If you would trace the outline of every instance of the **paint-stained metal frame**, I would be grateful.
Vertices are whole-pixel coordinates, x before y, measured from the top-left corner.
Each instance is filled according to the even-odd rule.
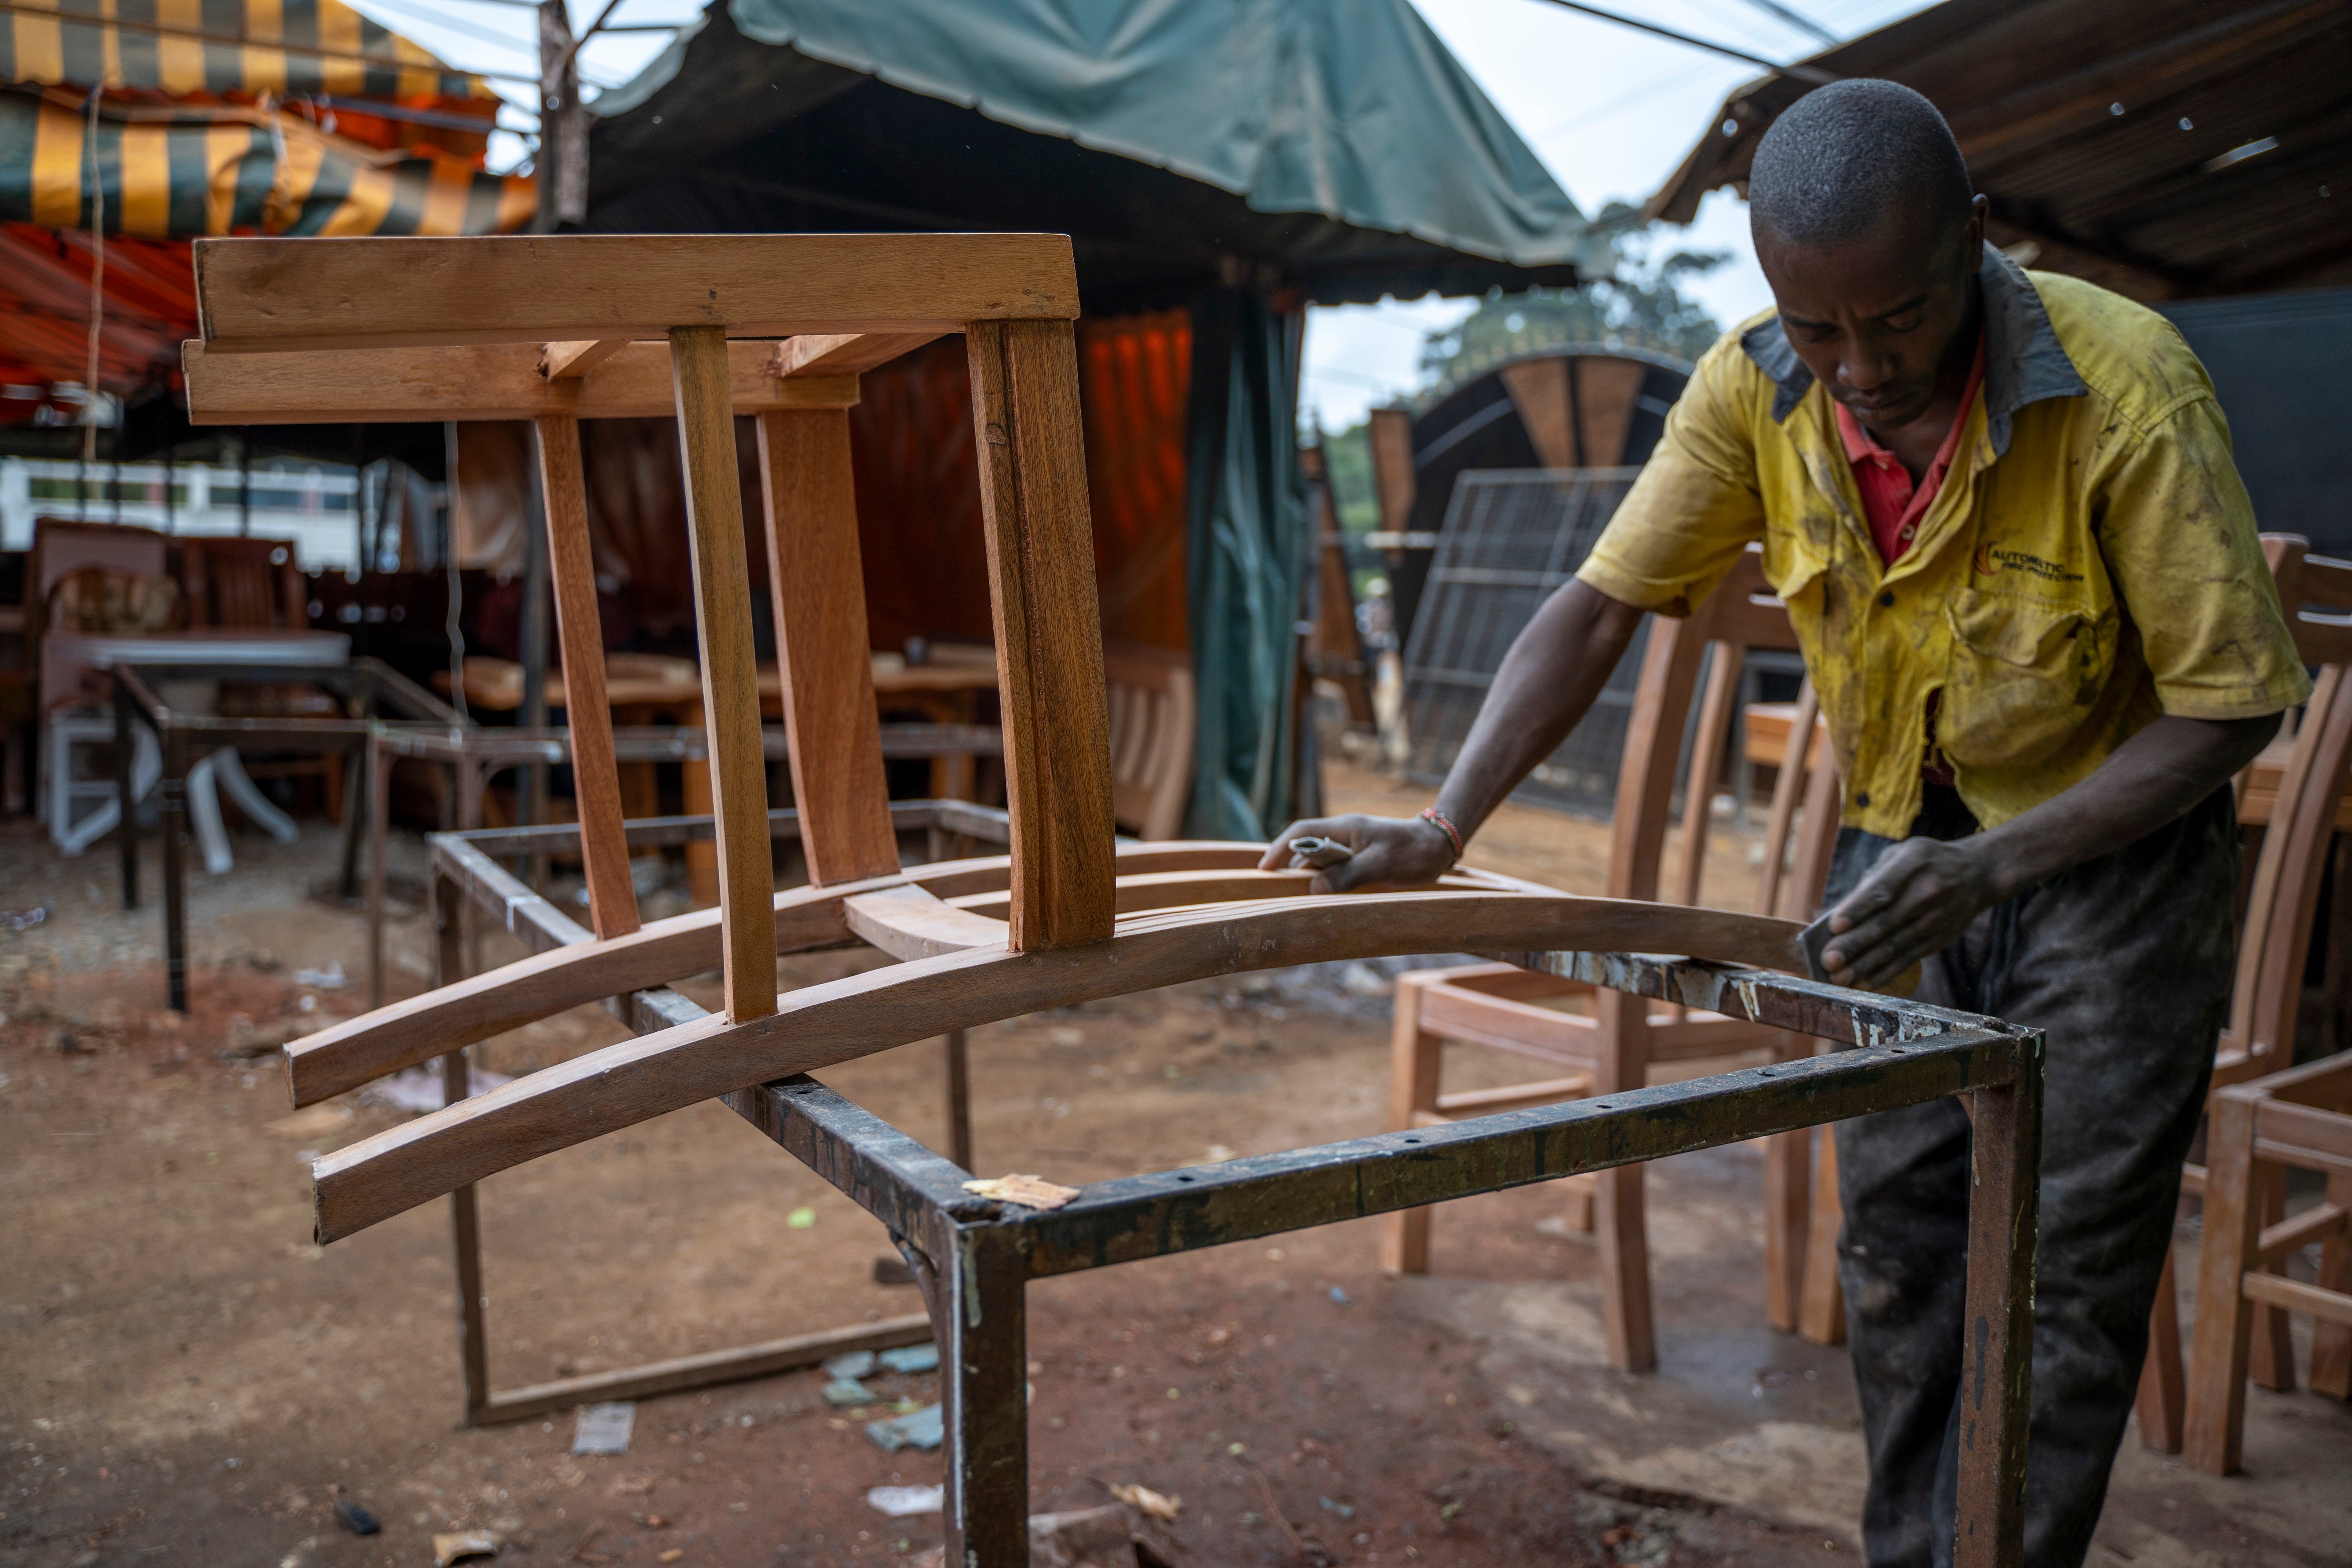
[[[814,1364],[836,1353],[920,1343],[933,1337],[927,1313],[904,1314],[747,1345],[504,1390],[491,1388],[478,1192],[470,1184],[450,1194],[466,1426],[527,1419],[594,1401],[633,1399],[767,1375]],[[577,824],[428,835],[430,905],[435,919],[436,985],[466,975],[472,935],[484,916],[521,941],[533,954],[594,940],[592,933],[499,863],[578,853],[581,833]],[[945,859],[959,841],[1003,845],[1011,834],[1005,811],[955,800],[893,803],[893,826],[928,834],[929,859]],[[639,1036],[705,1016],[706,1009],[665,986],[605,999],[606,1008]],[[951,1150],[968,1162],[971,1141],[966,1039],[960,1029],[945,1038],[947,1115]],[[625,824],[625,842],[631,849],[677,847],[715,838],[711,816],[642,819]],[[465,1051],[440,1058],[446,1102],[467,1097],[472,1088]],[[768,813],[772,841],[797,842],[798,812],[783,808]]]
[[[1961,1568],[2003,1568],[2021,1562],[2021,1507],[2029,1398],[2043,1035],[1998,1020],[1735,965],[1619,952],[1510,952],[1492,955],[1537,970],[1831,1040],[1846,1048],[1827,1055],[1423,1129],[1089,1184],[1068,1205],[1045,1213],[976,1197],[962,1187],[972,1173],[810,1077],[793,1077],[725,1095],[727,1105],[884,1223],[922,1286],[929,1315],[860,1328],[939,1338],[947,1436],[947,1561],[981,1568],[1027,1563],[1026,1284],[1031,1280],[1242,1241],[1614,1167],[1946,1098],[1961,1097],[1972,1114],[1974,1143],[1955,1563]],[[445,962],[450,961],[461,901],[488,910],[536,952],[591,939],[580,926],[505,871],[497,859],[572,849],[577,829],[551,827],[435,836],[429,841]],[[687,1363],[566,1383],[496,1397],[470,1417],[497,1420],[630,1390],[646,1394],[804,1364],[850,1343],[837,1332],[695,1360],[704,1373],[730,1356],[730,1371],[674,1382]],[[665,987],[611,999],[606,1005],[639,1035],[702,1018],[705,1009]],[[894,806],[898,825],[983,837],[997,814],[951,802]],[[631,825],[631,843],[678,842],[709,833],[709,817]],[[478,1276],[466,1278],[469,1402],[482,1362]],[[454,1194],[462,1238],[471,1221],[471,1188]],[[466,1081],[461,1052],[443,1058],[453,1089]],[[772,833],[798,833],[789,812],[771,814]]]

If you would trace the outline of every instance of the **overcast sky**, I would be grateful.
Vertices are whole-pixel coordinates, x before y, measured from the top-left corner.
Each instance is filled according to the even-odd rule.
[[[1588,216],[1613,199],[1639,203],[1654,193],[1684,158],[1729,90],[1759,74],[1758,68],[1533,0],[1412,0],[1429,22]],[[1309,320],[1303,405],[1328,429],[1340,429],[1415,384],[1423,333],[1459,320],[1471,302],[1430,297],[1423,300],[1315,310]],[[1817,37],[1775,18],[1762,0],[1595,0],[1606,7],[1785,63],[1823,47]],[[1748,242],[1744,205],[1726,191],[1710,195],[1690,228],[1664,230],[1663,243],[1679,247],[1731,251],[1734,259],[1691,289],[1725,324],[1769,305],[1769,298]],[[1784,5],[1843,40],[1924,8],[1917,0],[1784,0]]]
[[[1609,200],[1643,201],[1680,162],[1730,89],[1759,74],[1759,68],[1534,0],[1412,0],[1586,215],[1596,215]],[[1423,333],[1458,320],[1471,304],[1436,299],[1314,311],[1309,321],[1303,405],[1329,429],[1341,428],[1414,385]],[[1923,8],[1922,0],[1596,0],[1596,4],[1778,61],[1799,59],[1822,47],[1818,37],[1773,16],[1774,6],[1793,11],[1843,39]],[[515,0],[352,0],[357,8],[464,68],[536,76],[535,11]],[[1727,193],[1713,194],[1688,230],[1667,230],[1664,244],[1731,251],[1734,259],[1692,289],[1727,324],[1770,302],[1749,247],[1743,205]],[[582,50],[588,78],[614,85],[628,79],[666,44],[667,32],[600,36]],[[611,20],[631,26],[689,19],[699,13],[698,0],[620,0]],[[529,128],[537,95],[525,82],[493,83],[522,110],[501,115],[509,126]],[[511,134],[493,138],[491,166],[513,167],[526,152]],[[605,0],[568,0],[576,32],[604,10]]]

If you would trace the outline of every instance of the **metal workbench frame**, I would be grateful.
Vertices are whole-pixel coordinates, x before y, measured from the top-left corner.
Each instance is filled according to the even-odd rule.
[[[730,1370],[701,1376],[684,1362],[473,1401],[486,1386],[478,1258],[467,1274],[473,1190],[454,1193],[471,1419],[501,1419],[628,1392],[646,1394],[805,1364],[840,1349],[937,1335],[946,1421],[946,1561],[971,1568],[1009,1568],[1028,1563],[1025,1284],[1030,1280],[1246,1240],[1713,1147],[1939,1099],[1961,1096],[1972,1114],[1974,1144],[1955,1563],[1965,1568],[2019,1563],[2030,1379],[2043,1035],[1997,1020],[1739,966],[1625,952],[1516,952],[1487,955],[1615,990],[1749,1019],[1847,1047],[1826,1055],[1433,1127],[1088,1184],[1067,1205],[1046,1213],[977,1197],[963,1189],[971,1172],[806,1075],[743,1089],[723,1097],[734,1110],[883,1222],[923,1289],[929,1313],[702,1359]],[[535,952],[591,940],[589,933],[506,871],[499,859],[573,849],[573,827],[434,835],[429,841],[444,963],[455,962],[460,904],[487,909]],[[664,987],[608,1000],[616,1016],[641,1036],[707,1016],[690,999]],[[950,801],[894,806],[898,826],[984,837],[1002,832],[1003,815]],[[631,844],[679,842],[711,832],[709,817],[631,825]],[[454,1094],[467,1082],[461,1051],[442,1058]],[[796,837],[793,813],[771,813],[772,833]]]

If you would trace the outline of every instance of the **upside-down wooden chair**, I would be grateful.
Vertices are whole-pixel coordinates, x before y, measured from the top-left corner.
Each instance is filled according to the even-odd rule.
[[[1804,1037],[1497,963],[1406,973],[1395,983],[1390,1126],[1402,1130],[1643,1086],[1654,1067],[1768,1051],[1777,1060],[1811,1053]],[[1741,663],[1748,649],[1794,649],[1794,634],[1751,549],[1718,590],[1686,619],[1654,618],[1627,733],[1615,805],[1608,897],[1658,899],[1677,766],[1701,662],[1707,664],[1681,816],[1682,854],[1671,897],[1679,906],[1698,906],[1716,779],[1733,723]],[[1816,702],[1808,684],[1780,762],[1754,908],[1759,914],[1808,916],[1819,897],[1837,826],[1836,776],[1818,736]],[[1643,1173],[1638,1166],[1565,1181],[1571,1225],[1600,1234],[1604,1326],[1612,1361],[1629,1371],[1654,1366]],[[1775,1136],[1767,1143],[1765,1196],[1769,1312],[1776,1327],[1795,1328],[1807,1233],[1811,1130]],[[1497,1049],[1570,1069],[1569,1075],[1497,1089],[1442,1092],[1444,1056],[1448,1041]],[[1382,1265],[1394,1273],[1427,1271],[1433,1209],[1397,1212],[1385,1221]],[[1589,1015],[1548,1005],[1574,998],[1590,1002]],[[1782,871],[1793,843],[1795,866]]]
[[[1108,729],[1072,326],[1078,301],[1069,241],[1061,236],[888,235],[198,240],[194,265],[205,340],[191,365],[317,353],[343,375],[357,352],[425,350],[419,377],[507,377],[537,399],[550,450],[576,434],[538,379],[539,344],[559,369],[663,337],[683,447],[720,873],[719,908],[636,926],[612,806],[583,802],[595,936],[379,1009],[286,1047],[293,1098],[305,1105],[572,1006],[721,967],[724,1009],[578,1057],[351,1144],[313,1163],[317,1238],[328,1243],[524,1162],[704,1100],[982,1023],[1210,976],[1310,963],[1434,951],[1661,952],[1786,969],[1801,966],[1792,921],[1644,901],[1570,897],[1477,871],[1455,871],[1428,889],[1318,897],[1306,872],[1257,872],[1261,845],[1115,842]],[[901,868],[884,792],[856,562],[845,418],[838,408],[783,408],[760,421],[790,747],[810,887],[773,888],[730,395],[731,338],[782,338],[779,383],[960,330],[968,343],[1004,731],[1011,855]],[[945,1418],[958,1452],[1003,1458],[950,1476],[947,1555],[992,1568],[1025,1560],[1026,1452],[1018,1437],[1024,1365],[1018,1355],[944,1365]],[[983,1298],[955,1287],[973,1267],[908,1215],[908,1248],[943,1343],[979,1333]],[[901,962],[777,995],[774,955],[855,939]],[[1986,1490],[1989,1529],[1969,1561],[2014,1554],[2014,1505]],[[558,549],[586,552],[578,498],[549,489]],[[2019,1290],[2001,1305],[1998,1346],[2011,1343]],[[1698,660],[1673,662],[1686,688]]]
[[[1181,652],[1113,638],[1106,643],[1104,656],[1115,824],[1146,840],[1174,839],[1181,830],[1190,796],[1197,713],[1191,658]]]
[[[2215,1057],[2213,1091],[2263,1079],[2293,1065],[2303,979],[2331,845],[2352,774],[2352,563],[2312,556],[2299,536],[2263,537],[2301,658],[2319,670],[2314,691],[2298,721],[2270,809],[2241,931],[2230,1015]],[[2142,1444],[2163,1453],[2182,1452],[2187,1399],[2174,1262],[2168,1251],[2157,1297],[2137,1407]],[[2232,1352],[2239,1376],[2283,1392],[2295,1385],[2286,1305],[2252,1288],[2242,1307],[2234,1288],[2222,1300],[2231,1316],[2250,1312],[2246,1336]],[[2270,1280],[2283,1279],[2284,1258],[2316,1236],[2285,1223],[2284,1170],[2267,1159],[2249,1175],[2252,1186],[2237,1195],[2261,1232],[2261,1247],[2242,1266]],[[2325,1317],[2315,1332],[2313,1385],[2322,1387],[2322,1365],[2336,1365],[2333,1393],[2347,1397],[2341,1365],[2352,1352],[2352,1330]],[[2184,1167],[2183,1194],[2201,1195],[2209,1205],[2200,1250],[2215,1247],[2211,1160]],[[2202,1346],[2209,1266],[2200,1263],[2198,1316]],[[2200,1463],[2219,1462],[2210,1430]],[[2228,1440],[2228,1467],[2235,1466],[2235,1435]],[[2330,1203],[2342,1203],[2340,1185],[2330,1187]],[[2219,1121],[2219,1101],[2209,1100],[2209,1111]],[[2242,1411],[2242,1392],[2230,1407]]]

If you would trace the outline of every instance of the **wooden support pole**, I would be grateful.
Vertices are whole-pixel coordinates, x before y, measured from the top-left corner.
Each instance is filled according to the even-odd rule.
[[[638,931],[640,922],[630,870],[614,742],[584,490],[578,419],[568,415],[543,415],[535,419],[548,536],[548,555],[565,683],[566,712],[584,875],[594,933],[602,941]]]
[[[901,867],[884,773],[866,619],[846,409],[770,411],[757,417],[766,514],[771,586],[784,719],[803,850],[812,884],[822,886],[896,873]]]
[[[1108,716],[1072,325],[1057,321],[971,321],[967,337],[1005,737],[1004,759],[1012,827],[1011,946],[1016,951],[1086,946],[1108,941],[1113,926],[1113,829]]]
[[[686,490],[718,855],[726,1014],[734,1022],[771,1016],[776,1007],[773,872],[766,813],[765,772],[724,329],[695,326],[675,328],[669,333]]]

